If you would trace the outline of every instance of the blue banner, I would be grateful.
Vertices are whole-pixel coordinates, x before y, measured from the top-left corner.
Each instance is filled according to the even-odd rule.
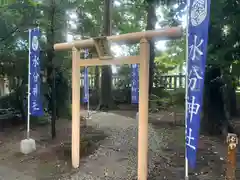
[[[40,51],[39,42],[40,32],[39,28],[37,28],[29,30],[29,88],[30,98],[29,102],[30,104],[29,111],[30,115],[35,116],[41,116],[43,115],[43,111],[41,99],[40,88],[41,83],[40,74]]]
[[[86,104],[89,100],[89,82],[88,71],[88,67],[85,67],[84,72],[84,99],[83,99]],[[86,49],[84,53],[84,59],[87,59],[89,55],[88,49]]]
[[[132,79],[131,94],[131,100],[132,104],[138,104],[139,100],[139,65],[137,64],[133,64],[132,67]]]
[[[205,68],[207,53],[208,35],[208,31],[210,11],[210,0],[190,0],[189,10],[188,39],[188,67],[187,71],[188,79],[187,109],[186,133],[186,143],[187,157],[190,167],[194,168],[196,163],[196,156],[198,144],[199,136],[200,123],[202,107],[204,84],[204,78]]]

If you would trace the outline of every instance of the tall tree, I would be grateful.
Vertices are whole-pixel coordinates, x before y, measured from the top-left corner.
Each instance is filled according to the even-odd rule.
[[[147,30],[154,30],[156,25],[157,20],[156,13],[157,0],[153,1],[154,0],[145,0],[146,2],[147,21],[146,31]],[[152,39],[150,42],[150,53],[149,76],[149,94],[153,93],[152,92],[153,82],[154,68],[155,50],[155,43]]]
[[[56,120],[57,116],[56,111],[56,93],[55,74],[55,68],[54,66],[53,59],[55,55],[53,47],[55,42],[55,28],[56,8],[56,4],[55,0],[50,0],[49,8],[48,10],[49,16],[48,14],[49,20],[48,26],[46,32],[47,36],[47,46],[46,53],[48,61],[47,66],[47,81],[49,85],[49,90],[50,94],[49,95],[49,103],[52,115],[51,116],[51,130],[52,138],[55,138],[56,136]]]
[[[0,6],[0,13],[1,17],[0,22],[1,29],[0,30],[0,48],[1,76],[7,77],[10,83],[9,87],[11,91],[15,92],[15,102],[14,107],[20,110],[23,120],[26,120],[26,100],[25,102],[26,94],[26,87],[28,74],[27,73],[28,63],[27,59],[28,55],[28,41],[25,40],[28,38],[28,31],[25,31],[30,27],[34,27],[35,23],[32,18],[36,18],[35,8],[34,4],[30,4],[26,1],[7,4],[4,8]],[[26,11],[27,8],[30,11]]]
[[[51,130],[52,138],[56,138],[56,120],[58,116],[58,109],[57,102],[62,103],[56,100],[60,98],[56,97],[58,91],[56,84],[56,74],[61,75],[57,77],[63,77],[60,72],[56,72],[61,70],[61,62],[56,55],[53,47],[57,40],[63,41],[65,36],[64,31],[66,32],[67,28],[67,12],[72,10],[76,4],[69,1],[53,0],[45,1],[41,3],[38,7],[42,12],[42,16],[39,17],[40,25],[42,27],[43,31],[46,35],[46,42],[45,47],[42,52],[46,58],[46,63],[44,64],[45,68],[45,72],[47,73],[47,77],[48,89],[45,96],[48,100],[48,109],[51,116]],[[62,58],[60,54],[61,59]]]
[[[108,109],[113,107],[114,104],[112,94],[112,71],[111,66],[102,66],[101,85],[101,90],[100,105],[100,109],[104,108]],[[112,32],[112,11],[113,1],[111,0],[104,0],[104,9],[103,28],[103,35],[106,36],[110,36]]]
[[[206,69],[205,90],[205,103],[203,123],[203,129],[211,133],[219,133],[226,132],[226,130],[230,131],[233,129],[229,123],[231,116],[229,102],[230,99],[234,100],[236,97],[235,90],[233,84],[233,75],[230,69],[232,62],[239,62],[239,45],[238,41],[240,34],[237,30],[239,27],[239,15],[240,10],[239,6],[239,2],[236,0],[229,1],[226,0],[216,1],[211,2],[211,8],[209,33],[208,54],[207,61],[208,65]],[[212,38],[217,37],[219,38]]]
[[[101,35],[103,33],[102,30],[104,7],[104,2],[105,1],[102,0],[98,1],[85,1],[85,2],[78,5],[76,12],[78,16],[78,20],[77,25],[78,23],[77,29],[73,31],[74,35],[80,32],[80,35],[84,38],[97,37]],[[101,68],[97,66],[94,69],[95,78],[94,79],[95,90],[96,90],[100,98],[100,94],[99,89],[100,84],[99,80],[100,74],[99,69]]]

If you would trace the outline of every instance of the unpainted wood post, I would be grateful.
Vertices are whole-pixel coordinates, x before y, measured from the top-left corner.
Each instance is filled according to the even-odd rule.
[[[141,39],[140,44],[140,56],[141,60],[140,60],[139,81],[139,120],[138,141],[138,180],[147,180],[148,172],[148,110],[149,88],[148,90],[149,84],[149,65],[150,51],[149,42],[145,39]]]
[[[237,135],[232,133],[228,133],[227,140],[228,147],[227,151],[228,149],[227,159],[226,180],[236,180],[236,174],[235,176],[236,171],[237,159],[236,154],[237,156],[237,149],[238,139]]]
[[[79,60],[80,56],[80,52],[74,46],[72,49],[72,165],[74,168],[78,168],[79,167],[80,159],[80,67],[77,62]]]

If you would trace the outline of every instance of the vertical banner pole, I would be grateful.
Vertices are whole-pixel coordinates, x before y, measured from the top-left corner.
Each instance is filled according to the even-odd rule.
[[[187,17],[187,37],[186,41],[187,47],[186,77],[186,103],[185,116],[186,150],[186,160],[185,175],[185,179],[189,179],[188,170],[189,167],[194,168],[196,164],[196,156],[199,139],[199,134],[201,115],[203,100],[204,82],[205,70],[207,55],[208,35],[208,31],[210,11],[210,0],[188,0],[187,10],[188,8]]]
[[[185,132],[185,140],[187,137],[187,121],[188,109],[188,105],[187,101],[188,103],[187,97],[188,99],[188,36],[189,20],[189,14],[190,0],[187,0],[187,10],[186,8],[187,12],[186,19],[187,24],[186,29],[186,65],[185,82],[185,129],[186,127]],[[187,148],[185,145],[185,180],[188,180],[189,178],[188,162],[187,153]]]
[[[40,49],[39,44],[40,30],[39,28],[29,29],[29,63],[28,65],[29,69],[28,80],[28,110],[27,135],[29,138],[30,130],[30,114],[31,116],[35,116],[39,117],[44,115],[43,110],[41,98],[41,94],[40,92],[41,90],[40,85],[41,87],[40,68],[41,70],[40,63]]]
[[[27,139],[31,138],[30,137],[30,92],[31,94],[30,89],[30,80],[31,72],[30,74],[31,70],[30,72],[31,62],[30,52],[31,50],[31,29],[28,30],[29,36],[29,55],[28,59],[29,57],[28,66],[28,103],[27,118]]]

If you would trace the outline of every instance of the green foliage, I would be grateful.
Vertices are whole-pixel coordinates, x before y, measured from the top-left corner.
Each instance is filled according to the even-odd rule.
[[[180,107],[184,107],[185,105],[185,88],[181,88],[183,89],[178,89],[171,93],[172,101],[172,103],[176,106]]]
[[[16,95],[13,93],[11,93],[11,94],[0,97],[0,109],[5,109],[15,107],[16,99],[15,100]]]
[[[171,61],[175,63],[175,65],[182,65],[186,60],[186,39],[183,35],[183,38],[176,40],[168,41],[167,44],[167,48],[166,53],[168,53],[170,57]]]
[[[68,92],[72,89],[68,86],[68,81],[67,79],[63,77],[63,71],[60,70],[56,72],[56,93],[57,101],[56,99],[57,104],[58,114],[60,117],[64,117],[69,116],[68,111],[65,110],[69,107],[69,103],[68,99],[70,92]]]
[[[172,106],[172,101],[170,93],[163,88],[153,88],[152,93],[149,98],[150,111],[155,112],[161,110],[165,110]]]
[[[158,57],[155,58],[155,64],[156,70],[160,72],[161,74],[165,74],[172,70],[173,70],[179,65],[178,60],[177,62],[174,58],[173,60],[170,55],[165,52],[163,54]]]
[[[131,85],[131,67],[128,65],[124,65],[120,67],[117,76],[118,74],[119,80],[116,85],[116,86],[118,89],[122,89],[127,88],[130,83]]]
[[[238,30],[240,26],[239,25],[239,20],[240,22],[239,16],[240,8],[237,1],[233,0],[229,1],[225,0],[215,1],[211,2],[211,9],[209,34],[208,51],[208,64],[212,64],[215,66],[221,66],[219,67],[227,66],[239,60],[239,46],[238,39],[240,38],[240,34]]]
[[[45,70],[48,65],[48,51],[55,42],[66,41],[68,31],[75,39],[93,37],[101,35],[103,26],[104,1],[86,1],[78,0],[73,2],[58,0],[44,0],[38,3],[35,1],[25,0],[23,1],[15,1],[8,6],[1,9],[0,13],[1,17],[0,22],[0,47],[1,75],[6,75],[13,81],[16,77],[22,80],[26,85],[27,81],[28,37],[27,29],[39,25],[43,35],[41,41],[42,52],[41,56],[42,64],[42,70]],[[220,0],[211,2],[211,21],[209,31],[208,63],[215,66],[228,67],[233,64],[233,74],[237,75],[239,67],[239,46],[238,39],[240,38],[239,27],[239,16],[240,8],[237,4],[237,0],[226,1],[228,0]],[[157,14],[158,22],[158,26],[179,25],[180,22],[178,17],[183,15],[182,14],[185,1],[176,1],[172,0],[166,1],[154,0],[150,1],[144,0],[119,0],[115,4],[112,10],[112,24],[113,34],[120,34],[137,31],[143,31],[146,26],[146,10],[148,5],[154,4],[157,9],[161,9],[162,13]],[[167,51],[161,52],[156,52],[155,64],[154,83],[156,86],[160,86],[159,78],[162,74],[166,74],[175,69],[183,66],[185,61],[185,37],[179,40],[169,41],[166,44]],[[60,73],[61,72],[62,85],[58,85],[60,89],[67,89],[71,78],[71,60],[68,52],[60,53],[54,53],[55,57],[53,63]],[[120,80],[118,86],[120,88],[126,87],[131,81],[130,73],[131,69],[127,66],[121,66],[118,73]],[[122,48],[122,55],[132,55],[137,54],[139,46],[134,46]],[[90,68],[91,75],[95,73],[94,68]],[[179,4],[178,9],[173,6],[175,3]],[[77,18],[73,18],[76,14]],[[62,94],[63,90],[59,90]]]
[[[150,111],[153,112],[159,111],[162,110],[167,110],[173,108],[176,110],[180,110],[182,111],[185,107],[185,89],[179,89],[175,91],[171,92],[164,90],[166,89],[160,88],[153,88],[153,93],[150,97],[149,99],[150,105]]]

